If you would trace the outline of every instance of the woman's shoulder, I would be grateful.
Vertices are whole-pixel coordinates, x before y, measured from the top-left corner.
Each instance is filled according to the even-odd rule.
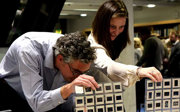
[[[89,35],[87,40],[91,43],[91,47],[100,48],[105,49],[103,46],[96,41],[92,33]]]

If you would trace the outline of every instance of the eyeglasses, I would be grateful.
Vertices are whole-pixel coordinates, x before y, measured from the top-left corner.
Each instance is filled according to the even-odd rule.
[[[71,71],[73,75],[80,75],[88,72],[90,70],[88,70],[84,72],[78,70],[71,67],[69,63],[68,64],[68,65],[70,69],[70,71]]]

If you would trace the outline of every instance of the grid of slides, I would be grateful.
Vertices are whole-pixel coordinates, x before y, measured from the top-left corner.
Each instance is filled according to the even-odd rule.
[[[152,80],[146,79],[145,100],[145,108],[146,112],[180,112],[180,78],[166,78],[161,82],[157,82],[157,83],[150,81]]]
[[[100,83],[99,86],[101,87],[97,88],[99,89],[93,90],[90,88],[83,88],[83,92],[80,94],[76,94],[75,97],[75,112],[122,112],[124,111],[122,95],[122,87],[121,83],[117,82],[112,82],[114,83]]]

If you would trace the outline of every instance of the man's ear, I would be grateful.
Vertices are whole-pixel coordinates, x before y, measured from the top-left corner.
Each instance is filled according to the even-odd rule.
[[[57,68],[65,64],[63,60],[63,56],[59,54],[60,55],[56,56],[55,63],[55,65]]]
[[[56,58],[56,60],[61,61],[59,62],[63,62],[63,57],[60,53]]]

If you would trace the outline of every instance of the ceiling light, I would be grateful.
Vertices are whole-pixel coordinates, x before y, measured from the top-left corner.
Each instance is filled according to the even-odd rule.
[[[87,14],[80,14],[81,17],[83,17],[87,16]]]
[[[134,4],[133,4],[134,7],[138,5]]]
[[[67,13],[60,13],[61,16],[66,16],[70,14]]]
[[[152,8],[156,6],[155,4],[148,4],[147,6],[148,8]]]

